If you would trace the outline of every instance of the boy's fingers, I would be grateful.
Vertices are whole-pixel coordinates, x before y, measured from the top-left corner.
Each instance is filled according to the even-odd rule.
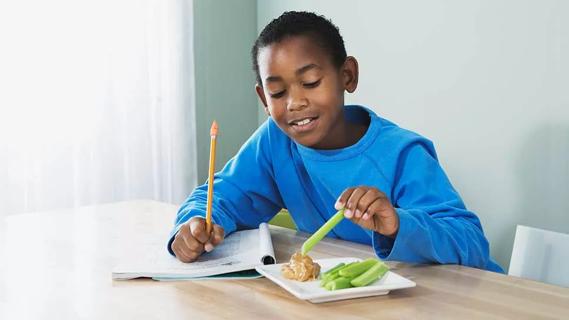
[[[360,199],[358,203],[357,208],[362,214],[362,219],[367,219],[366,215],[365,213],[369,211],[369,207],[377,200],[380,198],[380,195],[376,189],[369,189]]]
[[[360,218],[362,214],[363,213],[359,210],[358,209],[358,205],[361,198],[366,192],[367,190],[364,188],[358,187],[353,191],[351,195],[347,201],[346,208],[346,216],[351,217]]]
[[[193,217],[190,221],[190,230],[193,237],[198,241],[203,244],[209,239],[209,236],[206,229],[206,224],[205,219],[204,219],[200,217]]]
[[[180,241],[175,240],[172,244],[172,249],[176,257],[181,261],[186,263],[191,261],[190,253],[185,251],[187,250],[185,249],[180,245]]]
[[[180,248],[189,249],[184,251],[193,251],[199,253],[203,252],[203,245],[196,240],[192,235],[189,226],[183,226],[176,235],[174,240]]]
[[[178,242],[174,250],[174,243],[172,247],[172,248],[174,252],[179,259],[181,261],[186,263],[194,261],[200,256],[203,251],[203,245],[202,248],[198,251],[194,251],[189,248],[184,244],[186,243]]]
[[[184,241],[185,246],[193,252],[195,252],[199,254],[203,251],[203,244],[193,237],[192,235],[188,234],[182,238]]]
[[[384,235],[389,236],[395,235],[399,227],[399,222],[396,210],[393,207],[387,199],[388,198],[380,198],[373,203],[368,209],[367,213],[369,216],[365,220],[369,220],[369,222],[374,224],[376,231]],[[373,217],[377,217],[374,219]]]
[[[362,217],[363,220],[368,220],[372,219],[373,216],[377,215],[380,210],[382,206],[381,204],[382,200],[381,198],[376,198],[373,203],[371,203],[364,213],[364,215]]]
[[[214,246],[209,242],[207,242],[204,246],[204,250],[207,252],[211,252],[214,248]]]
[[[191,252],[190,254],[189,252],[190,260],[189,262],[192,262],[198,259],[201,254],[201,252],[199,253],[195,252]],[[203,250],[202,251],[203,253]]]
[[[348,199],[351,195],[355,188],[349,188],[342,192],[342,193],[338,199],[335,204],[335,209],[338,210],[345,208],[346,202],[347,204]]]
[[[204,246],[204,249],[208,252],[212,251],[214,247],[222,243],[224,239],[224,230],[221,226],[217,225],[213,225],[213,231],[209,240]]]
[[[214,224],[213,229],[211,240],[210,240],[213,245],[216,246],[222,243],[224,239],[224,230],[221,226],[217,225],[215,225]]]
[[[390,202],[385,195],[382,194],[370,207],[374,206],[373,207],[373,214],[378,216],[381,218],[388,218],[394,215],[394,210]]]

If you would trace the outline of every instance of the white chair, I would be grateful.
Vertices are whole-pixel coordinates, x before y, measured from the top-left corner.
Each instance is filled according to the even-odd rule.
[[[569,287],[569,235],[561,233],[524,226],[518,225],[516,231],[513,249],[508,274],[511,275],[566,287]]]

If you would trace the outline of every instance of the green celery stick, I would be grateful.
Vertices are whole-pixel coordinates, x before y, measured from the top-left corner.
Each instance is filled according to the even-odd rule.
[[[348,288],[352,287],[351,282],[352,278],[341,277],[329,282],[325,285],[325,289],[332,291],[335,290]]]
[[[355,264],[359,263],[358,261],[354,261],[344,265],[340,267],[335,270],[328,270],[331,271],[330,273],[326,272],[321,278],[321,287],[325,287],[326,284],[338,278],[340,278],[339,271],[348,267]]]
[[[305,241],[302,247],[301,251],[302,255],[306,255],[320,240],[324,238],[326,234],[334,228],[344,217],[344,209],[341,209],[335,214],[319,229],[309,238]]]
[[[352,265],[357,263],[359,262],[351,262],[332,272],[327,274],[322,275],[322,279],[326,280],[331,279],[335,279],[339,277],[339,271]]]
[[[321,274],[324,276],[328,274],[332,273],[336,271],[342,267],[345,266],[345,263],[342,262],[338,264],[332,268]]]
[[[340,276],[353,278],[357,277],[365,272],[373,266],[379,262],[379,260],[372,258],[370,258],[363,261],[357,263],[349,267],[347,267],[339,271]]]
[[[384,263],[380,261],[374,265],[365,272],[359,276],[351,280],[351,285],[355,287],[360,287],[365,286],[384,276],[387,272],[389,270],[388,266]]]
[[[335,280],[335,279],[340,277],[340,276],[336,274],[335,276],[331,276],[327,278],[321,280],[320,286],[323,287],[327,286],[325,285],[332,281]]]
[[[340,277],[337,271],[335,272],[334,272],[330,274],[328,274],[322,277],[322,280],[329,280],[333,279],[332,280],[337,278]]]
[[[340,277],[340,276],[338,273],[338,271],[336,271],[323,277],[321,281],[321,285],[324,287],[327,283],[336,279]]]

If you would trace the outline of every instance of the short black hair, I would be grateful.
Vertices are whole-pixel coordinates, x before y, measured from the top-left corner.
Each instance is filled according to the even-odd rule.
[[[252,48],[251,53],[253,68],[256,75],[256,80],[259,85],[262,85],[262,80],[259,73],[259,69],[257,57],[260,49],[274,43],[277,43],[288,37],[304,35],[311,37],[320,47],[330,54],[333,65],[339,68],[345,61],[347,56],[343,39],[337,26],[333,24],[330,20],[321,15],[310,12],[298,11],[288,11],[273,20],[261,31]]]

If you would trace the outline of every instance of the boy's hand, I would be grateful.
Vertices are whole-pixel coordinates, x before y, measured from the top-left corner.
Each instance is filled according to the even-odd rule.
[[[385,194],[374,187],[360,186],[346,189],[340,196],[335,204],[335,208],[339,210],[345,207],[344,216],[353,222],[365,228],[370,229],[388,237],[395,238],[399,228],[399,218],[396,211]]]
[[[224,230],[220,225],[213,224],[211,234],[207,234],[205,218],[201,217],[195,216],[181,226],[172,243],[171,247],[177,258],[183,262],[193,262],[202,254],[204,250],[208,252],[223,241],[224,237]]]

